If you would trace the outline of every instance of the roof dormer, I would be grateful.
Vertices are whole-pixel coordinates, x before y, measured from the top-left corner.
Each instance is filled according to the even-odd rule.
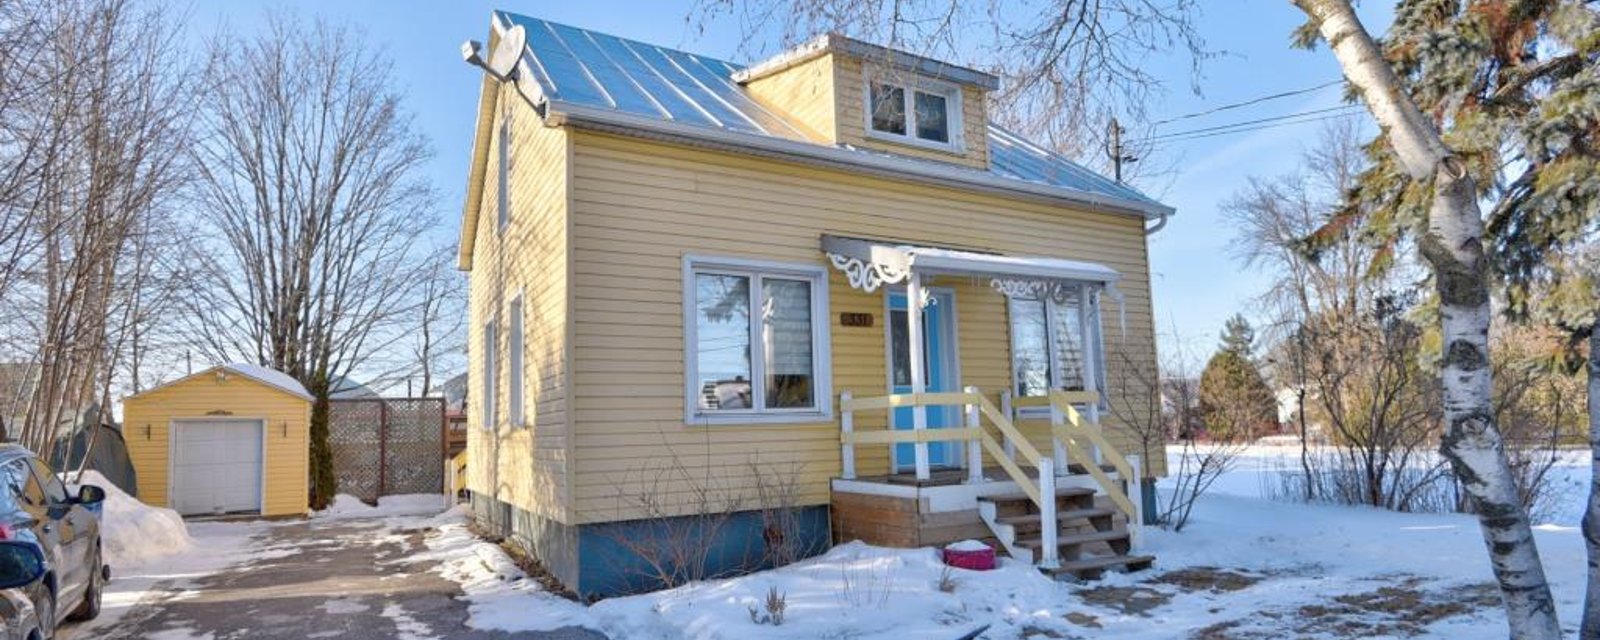
[[[745,86],[749,94],[768,108],[785,113],[819,143],[855,147],[987,169],[989,165],[986,101],[988,92],[999,87],[996,76],[830,33],[734,74],[734,79]]]

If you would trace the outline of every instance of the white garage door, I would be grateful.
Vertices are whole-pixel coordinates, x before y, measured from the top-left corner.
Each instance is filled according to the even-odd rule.
[[[262,423],[258,421],[236,420],[188,421],[175,422],[171,487],[171,506],[183,515],[214,514],[259,511],[261,507],[262,471]]]

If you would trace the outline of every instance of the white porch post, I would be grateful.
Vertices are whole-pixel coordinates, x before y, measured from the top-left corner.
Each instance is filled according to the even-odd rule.
[[[966,441],[965,445],[967,450],[968,482],[972,484],[978,484],[984,482],[984,476],[982,466],[982,457],[981,442],[979,437],[975,436]],[[971,429],[981,428],[978,403],[967,403],[966,408],[966,426]],[[980,390],[975,386],[965,386],[964,391],[969,394],[977,394]]]
[[[1001,393],[1001,413],[1015,424],[1017,417],[1013,407],[1011,391],[1007,389]],[[1006,455],[1010,460],[1015,461],[1016,459],[1015,443],[1009,434],[1004,436],[1003,448]]]
[[[1098,369],[1097,365],[1104,355],[1100,353],[1100,341],[1092,338],[1090,323],[1093,317],[1091,309],[1091,288],[1087,285],[1079,285],[1079,325],[1084,345],[1083,352],[1083,376],[1085,392],[1095,393],[1099,390]],[[1093,428],[1099,429],[1099,401],[1089,403],[1086,409],[1086,415]],[[1099,447],[1090,443],[1093,461],[1098,465],[1103,463],[1103,454]]]
[[[924,349],[922,321],[922,308],[923,292],[920,274],[912,272],[907,281],[907,298],[908,344],[911,385],[911,393],[918,399],[913,408],[913,429],[920,435],[927,428],[926,411],[920,400],[920,396],[925,393],[924,358]],[[919,440],[914,444],[916,476],[918,480],[927,480],[931,478],[927,442]]]
[[[1053,447],[1053,460],[1055,469],[1063,473],[1068,469],[1067,449],[1062,440],[1056,436],[1055,428],[1064,425],[1065,417],[1053,401],[1049,405],[1049,416],[1051,428],[1050,437]]]
[[[853,412],[848,407],[853,395],[850,391],[845,391],[840,394],[841,411],[842,457],[842,479],[856,479],[855,451],[853,441]]]

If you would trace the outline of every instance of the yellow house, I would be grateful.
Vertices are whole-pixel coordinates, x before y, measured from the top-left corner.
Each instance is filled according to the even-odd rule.
[[[308,429],[312,397],[296,380],[280,372],[251,364],[230,364],[214,367],[124,399],[123,434],[137,474],[140,499],[152,505],[170,507],[185,515],[257,514],[266,517],[306,515],[308,508]]]
[[[1118,407],[1157,407],[1147,240],[1174,210],[990,123],[987,98],[999,81],[988,74],[831,34],[749,67],[505,12],[495,12],[487,48],[470,42],[463,52],[484,70],[459,248],[459,266],[470,273],[469,489],[476,516],[526,547],[568,586],[588,595],[649,588],[667,573],[689,578],[779,562],[849,539],[908,547],[982,537],[1046,570],[1085,574],[1150,565],[1135,549],[1143,501],[1134,478],[1163,472],[1148,426]]]

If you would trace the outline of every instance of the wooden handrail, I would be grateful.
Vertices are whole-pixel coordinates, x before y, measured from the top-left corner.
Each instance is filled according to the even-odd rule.
[[[963,405],[971,403],[974,395],[963,392],[929,392],[920,394],[893,394],[885,396],[865,398],[854,398],[841,401],[841,411],[860,411],[920,406],[936,406]]]
[[[1073,406],[1073,398],[1087,399],[1084,395],[1060,391],[1052,391],[1049,396],[1052,405],[1067,420],[1062,424],[1052,426],[1052,433],[1056,440],[1065,444],[1068,454],[1075,462],[1084,467],[1110,498],[1130,519],[1139,517],[1139,511],[1122,487],[1107,476],[1093,456],[1078,443],[1080,438],[1086,439],[1098,448],[1102,457],[1112,463],[1122,480],[1136,484],[1141,480],[1135,477],[1132,465],[1105,437],[1098,424],[1088,420]],[[1091,401],[1098,402],[1098,396],[1091,396]]]
[[[969,440],[976,437],[981,430],[970,428],[936,428],[920,430],[889,430],[841,433],[841,442],[852,444],[884,444],[930,442],[957,441]]]
[[[1055,461],[1043,455],[1016,427],[1012,420],[973,386],[966,391],[892,395],[869,398],[855,398],[847,391],[840,395],[842,459],[845,479],[854,479],[854,445],[859,444],[891,444],[967,440],[987,451],[1025,495],[1037,506],[1042,523],[1056,523]],[[854,430],[854,411],[891,409],[906,407],[962,405],[967,407],[969,417],[975,412],[989,419],[1015,452],[1015,456],[1009,455],[1006,447],[974,418],[969,418],[969,427],[858,432]],[[1052,567],[1057,563],[1057,527],[1047,525],[1042,528],[1041,566]],[[1016,458],[1033,466],[1038,472],[1037,479],[1030,477]]]
[[[1132,467],[1125,457],[1105,438],[1103,431],[1098,424],[1090,421],[1076,410],[1067,392],[1052,392],[1051,397],[1054,405],[1066,418],[1068,424],[1075,428],[1072,432],[1075,436],[1080,434],[1088,438],[1101,452],[1102,456],[1112,464],[1125,479],[1134,480]]]

